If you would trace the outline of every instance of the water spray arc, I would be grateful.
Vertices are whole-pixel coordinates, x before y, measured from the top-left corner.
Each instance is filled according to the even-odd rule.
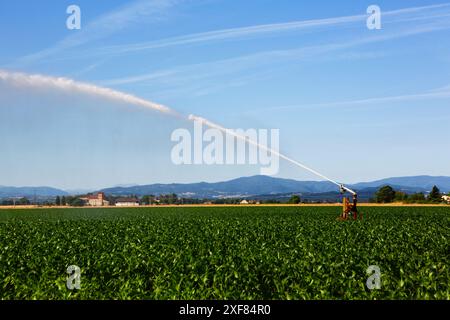
[[[347,187],[343,184],[331,179],[315,170],[265,145],[257,143],[257,142],[250,139],[247,136],[241,135],[218,124],[212,122],[204,118],[190,114],[187,118],[192,121],[197,121],[211,128],[219,130],[227,135],[231,135],[238,139],[242,140],[257,147],[273,154],[295,165],[312,173],[313,174],[338,186],[341,193],[343,194],[347,192],[352,194],[352,202],[347,198],[343,197],[343,212],[340,218],[342,220],[347,220],[351,214],[354,220],[358,219],[357,203],[357,193],[353,190]]]
[[[272,153],[281,158],[312,173],[340,187],[344,187],[349,192],[353,193],[355,192],[347,188],[341,184],[327,177],[313,169],[301,163],[282,154],[277,151],[272,149],[267,146],[258,143],[250,139],[246,136],[238,134],[232,130],[227,129],[223,127],[204,118],[197,116],[193,115],[189,115],[188,119],[192,121],[198,121],[211,128],[217,129],[228,135],[234,136],[238,139],[243,140],[246,142],[266,151]]]
[[[348,192],[353,195],[353,204],[346,198],[344,198],[344,207],[341,219],[346,220],[351,212],[356,220],[358,212],[356,207],[357,203],[357,193],[344,185],[295,160],[290,158],[267,146],[258,143],[243,135],[241,135],[218,124],[212,122],[204,118],[193,115],[185,117],[176,111],[166,106],[119,91],[86,83],[76,81],[68,78],[54,77],[39,75],[32,75],[23,73],[9,72],[4,70],[0,70],[0,83],[5,82],[11,85],[21,87],[43,88],[73,92],[77,92],[82,94],[93,95],[118,102],[125,103],[141,107],[182,119],[193,121],[198,121],[211,128],[217,129],[224,133],[235,137],[246,142],[273,154],[295,165],[310,172],[315,175],[338,186],[341,193]]]
[[[133,95],[111,89],[73,80],[68,78],[58,77],[54,77],[39,75],[33,75],[22,73],[11,72],[0,70],[0,83],[5,82],[13,86],[21,87],[42,88],[64,91],[75,92],[88,95],[92,95],[119,102],[146,108],[166,114],[181,118],[180,114],[171,108],[137,97]]]

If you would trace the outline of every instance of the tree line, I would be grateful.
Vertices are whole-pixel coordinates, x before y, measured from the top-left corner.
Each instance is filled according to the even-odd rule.
[[[387,185],[382,187],[376,192],[375,197],[370,200],[370,202],[383,203],[391,203],[395,202],[424,204],[429,203],[440,203],[444,202],[443,195],[437,186],[433,186],[431,192],[427,195],[421,192],[418,193],[408,194],[404,192],[395,190],[390,186]]]
[[[419,193],[408,194],[404,192],[395,190],[390,186],[387,185],[380,188],[375,194],[373,198],[368,201],[372,203],[392,203],[394,202],[427,204],[428,203],[439,203],[444,202],[443,195],[437,186],[434,186],[429,194]],[[169,194],[156,195],[145,195],[141,197],[134,195],[128,196],[136,199],[142,205],[172,205],[195,204],[240,204],[244,198],[199,199],[195,198],[188,198],[180,197],[174,193]],[[39,202],[40,205],[49,206],[64,206],[81,207],[86,205],[81,196],[56,196],[54,200],[47,200]],[[286,201],[281,201],[276,199],[260,200],[259,203],[264,204],[277,204],[281,203],[298,204],[303,202],[299,195],[294,194]],[[17,206],[33,204],[28,198],[22,197],[23,198],[7,199],[1,201],[0,205],[7,206],[17,205]],[[106,196],[106,200],[112,205],[114,205],[119,196]],[[251,203],[256,201],[249,200]]]

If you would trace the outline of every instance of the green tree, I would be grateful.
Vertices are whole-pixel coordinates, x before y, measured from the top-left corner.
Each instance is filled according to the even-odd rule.
[[[23,197],[24,198],[21,198],[17,201],[16,202],[17,205],[30,205],[31,203],[27,198]]]
[[[154,203],[156,199],[154,195],[144,195],[142,198],[142,204],[146,205],[150,205]]]
[[[59,206],[60,204],[61,206],[61,200],[59,196],[56,196],[55,203],[55,205]]]
[[[382,186],[377,192],[375,196],[376,196],[376,199],[377,203],[392,203],[395,198],[395,193],[394,189],[390,186]]]
[[[79,198],[74,198],[69,204],[72,206],[76,207],[80,207],[84,206],[84,201]]]
[[[394,200],[397,202],[401,202],[409,200],[408,199],[408,195],[405,193],[400,191],[396,191],[395,194]]]
[[[440,191],[438,187],[434,185],[429,195],[428,196],[428,200],[432,202],[441,202],[442,200],[442,196]]]
[[[141,203],[144,205],[148,205],[150,204],[150,200],[148,195],[144,195],[141,199]]]
[[[66,201],[66,197],[64,196],[62,196],[61,201],[61,205],[64,206],[65,206],[67,202]]]
[[[292,195],[288,202],[290,204],[299,204],[301,201],[300,197],[297,195]]]
[[[3,206],[7,206],[12,205],[14,204],[13,200],[3,200],[2,203]]]
[[[424,202],[426,200],[424,194],[422,193],[414,193],[416,194],[412,194],[409,198],[410,202]]]
[[[178,204],[178,198],[176,194],[172,193],[172,194],[161,195],[160,198],[161,204]]]
[[[277,204],[281,202],[275,199],[267,199],[269,200],[264,200],[260,203],[271,204]]]
[[[173,193],[169,195],[169,204],[178,204],[178,198],[176,194],[174,193]]]

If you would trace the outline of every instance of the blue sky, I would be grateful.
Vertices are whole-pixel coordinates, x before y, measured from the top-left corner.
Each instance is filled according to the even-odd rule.
[[[241,0],[56,1],[33,1],[16,0],[0,2],[0,70],[68,78],[118,90],[169,106],[183,114],[196,114],[231,128],[280,128],[280,151],[338,181],[353,182],[396,176],[427,174],[432,175],[450,175],[449,125],[450,121],[450,1],[335,1]],[[170,133],[177,128],[192,128],[189,123],[157,113],[87,95],[39,88],[22,88],[0,79],[0,185],[49,185],[62,188],[97,188],[121,184],[136,184],[205,181],[217,181],[260,173],[258,165],[226,166],[177,166],[172,163]],[[316,181],[316,176],[281,161],[279,177]],[[366,8],[373,4],[380,6],[382,13],[382,30],[368,30],[366,26]],[[71,3],[81,7],[82,30],[68,30],[66,9]]]

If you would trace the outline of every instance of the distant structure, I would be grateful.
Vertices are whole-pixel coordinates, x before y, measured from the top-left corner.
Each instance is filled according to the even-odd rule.
[[[138,199],[134,198],[118,198],[115,203],[116,206],[121,207],[131,207],[138,206],[140,205]]]
[[[99,192],[93,195],[88,195],[87,197],[79,198],[84,201],[85,201],[86,205],[91,206],[99,207],[100,206],[107,206],[109,205],[109,201],[105,200],[105,195],[103,192]]]
[[[247,200],[245,199],[243,200],[239,203],[245,205],[250,204],[260,204],[260,202],[255,200]]]
[[[443,200],[450,204],[450,196],[446,195],[443,195],[442,198]]]

